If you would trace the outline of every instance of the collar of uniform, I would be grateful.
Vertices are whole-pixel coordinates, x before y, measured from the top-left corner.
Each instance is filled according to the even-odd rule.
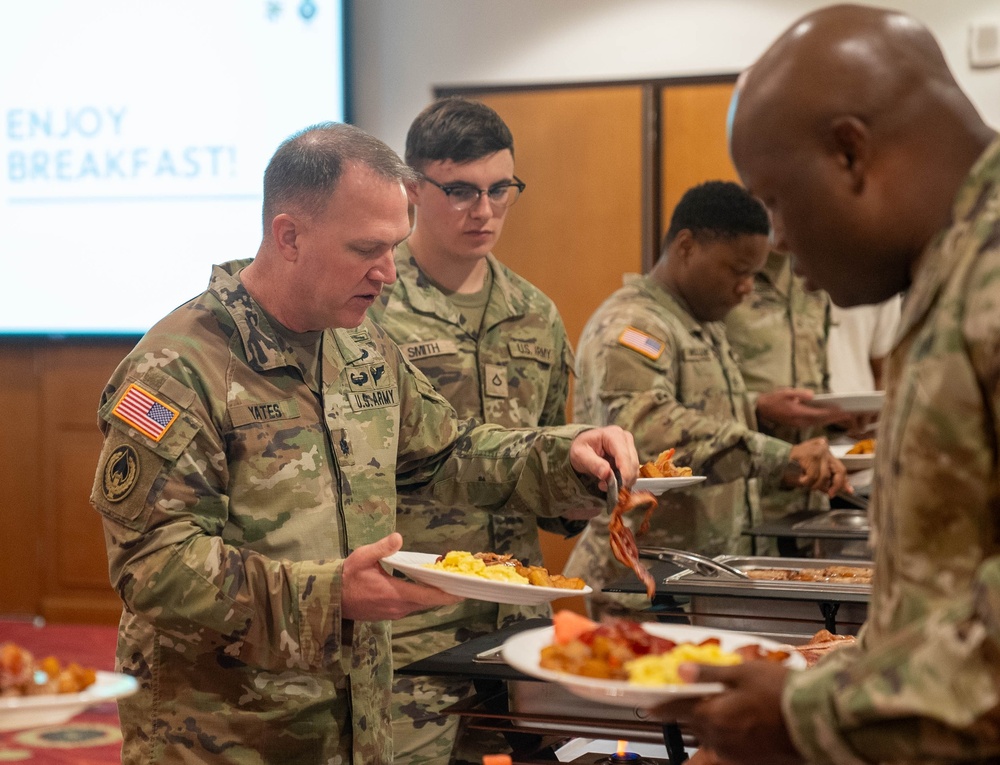
[[[698,321],[687,306],[686,302],[663,287],[648,275],[629,274],[624,277],[625,286],[633,286],[636,290],[654,300],[670,312],[689,333],[699,336],[703,336],[708,325]]]
[[[350,364],[362,360],[366,355],[366,351],[359,346],[359,339],[369,339],[374,332],[373,322],[369,319],[365,319],[363,323],[355,328],[345,329],[341,328],[332,330],[333,335],[345,363]]]
[[[957,262],[965,253],[963,248],[952,245],[956,237],[962,237],[990,197],[1000,196],[1000,137],[996,137],[972,167],[969,174],[957,193],[952,211],[952,223],[938,234],[925,248],[919,257],[912,284],[905,294],[897,340],[905,335],[926,313],[934,302],[942,287],[955,268]]]
[[[786,255],[771,251],[768,255],[764,267],[754,278],[768,281],[777,293],[785,297],[790,294],[792,277],[791,258]]]
[[[273,369],[293,365],[285,355],[284,345],[277,337],[263,312],[259,310],[238,276],[239,272],[250,263],[250,259],[231,261],[214,266],[208,290],[216,295],[234,323],[240,335],[248,365],[259,370]]]
[[[406,242],[397,247],[396,258],[397,281],[392,290],[400,290],[403,300],[416,311],[427,315],[431,315],[461,328],[459,313],[449,301],[445,300],[441,291],[421,270]],[[487,262],[493,274],[493,285],[485,316],[491,324],[507,318],[523,315],[524,310],[513,297],[521,293],[515,290],[505,270],[492,254],[487,254]],[[498,317],[496,311],[497,307],[502,307],[503,315]]]

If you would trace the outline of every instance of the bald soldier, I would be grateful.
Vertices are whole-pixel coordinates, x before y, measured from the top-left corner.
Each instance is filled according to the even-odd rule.
[[[138,679],[139,691],[119,703],[125,765],[204,762],[209,764],[391,763],[389,620],[459,599],[388,575],[379,562],[406,542],[394,531],[396,488],[424,489],[440,504],[476,504],[498,511],[506,505],[555,516],[569,508],[602,507],[596,480],[611,477],[610,454],[633,481],[639,467],[630,435],[616,428],[590,430],[582,426],[508,430],[492,425],[469,428],[365,313],[385,285],[395,281],[394,251],[410,232],[404,184],[413,174],[387,146],[355,127],[330,122],[304,130],[281,144],[264,171],[263,237],[255,257],[214,266],[208,289],[158,322],[120,364],[102,393],[99,417],[105,439],[91,498],[103,521],[112,582],[123,603],[116,667]]]
[[[703,744],[731,763],[996,762],[1000,755],[1000,279],[1000,141],[956,83],[934,38],[924,26],[901,13],[855,6],[834,6],[809,14],[784,33],[749,71],[739,91],[731,138],[732,157],[743,181],[771,210],[777,246],[793,251],[806,282],[824,288],[838,306],[877,303],[905,290],[900,332],[887,360],[886,401],[882,414],[871,507],[875,570],[869,616],[857,646],[834,652],[812,670],[794,671],[763,661],[730,668],[684,667],[686,678],[726,683],[727,691],[695,703],[692,709],[660,709],[661,715],[686,718]]]
[[[650,461],[667,448],[676,447],[675,462],[707,477],[705,483],[665,493],[646,533],[637,538],[640,545],[682,548],[707,555],[751,553],[751,539],[744,532],[760,521],[759,493],[783,484],[837,492],[847,483],[843,465],[831,456],[825,438],[794,445],[758,432],[755,412],[721,320],[750,293],[755,274],[763,268],[768,252],[769,221],[765,209],[738,184],[713,180],[686,191],[673,212],[660,259],[647,276],[634,275],[598,308],[585,327],[579,345],[579,376],[575,392],[575,420],[620,425],[634,435],[641,461]],[[564,568],[568,575],[585,577],[592,586],[619,578],[627,571],[611,557],[607,512],[591,520]],[[589,597],[591,613],[650,606],[646,596],[599,594]],[[781,409],[788,400],[785,392],[760,394],[756,404]],[[805,476],[788,470],[791,465],[803,467]],[[631,514],[625,516],[626,523],[637,524]]]

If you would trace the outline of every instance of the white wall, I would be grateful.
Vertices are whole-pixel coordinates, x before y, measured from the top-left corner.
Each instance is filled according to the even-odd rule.
[[[410,120],[431,100],[434,86],[618,80],[696,74],[735,73],[752,63],[781,32],[804,13],[833,3],[809,0],[354,0],[353,71],[354,121],[402,152]],[[918,18],[934,31],[958,80],[990,124],[1000,125],[1000,68],[977,70],[968,67],[968,25],[973,20],[1000,19],[998,0],[889,0],[864,4],[898,8]]]

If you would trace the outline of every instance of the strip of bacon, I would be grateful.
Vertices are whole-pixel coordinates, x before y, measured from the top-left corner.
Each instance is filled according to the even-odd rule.
[[[632,492],[623,487],[619,490],[618,501],[612,513],[608,526],[611,550],[617,560],[634,571],[639,579],[646,587],[648,597],[652,600],[655,594],[656,584],[648,569],[640,562],[636,540],[628,526],[624,523],[623,514],[637,509],[646,512],[640,527],[640,535],[648,530],[651,515],[657,504],[656,496],[647,491]]]

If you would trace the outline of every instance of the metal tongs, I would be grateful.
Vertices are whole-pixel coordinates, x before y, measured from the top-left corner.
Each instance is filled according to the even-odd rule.
[[[619,496],[619,489],[622,484],[621,474],[615,465],[611,460],[612,474],[607,483],[607,490],[606,501],[608,514],[611,515],[617,505]]]
[[[672,562],[686,567],[702,576],[740,579],[744,580],[749,579],[748,575],[740,569],[719,561],[697,553],[672,548],[652,547],[639,548],[639,558],[644,558]]]

